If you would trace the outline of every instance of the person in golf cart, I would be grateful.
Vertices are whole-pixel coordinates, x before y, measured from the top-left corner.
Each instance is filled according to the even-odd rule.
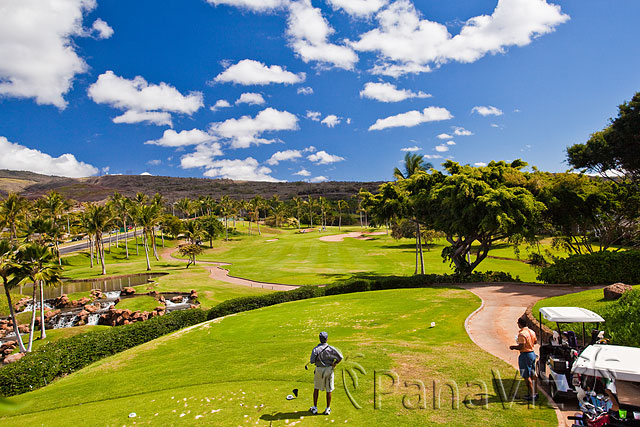
[[[323,414],[328,416],[331,412],[330,404],[331,404],[332,393],[334,389],[334,367],[344,359],[340,351],[327,343],[328,337],[328,333],[323,331],[319,335],[320,343],[312,350],[309,363],[315,364],[314,377],[314,390],[313,397],[314,401],[313,406],[308,410],[314,415],[318,414],[317,404],[319,395],[319,391],[326,391],[326,400],[327,406]]]

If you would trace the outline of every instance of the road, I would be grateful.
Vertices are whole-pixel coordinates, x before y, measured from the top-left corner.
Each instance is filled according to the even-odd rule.
[[[63,255],[88,249],[88,238],[83,240],[79,241],[69,244],[60,247],[60,254]],[[108,245],[110,240],[113,244],[117,240],[121,240],[125,238],[125,233],[119,233],[117,239],[115,233],[110,236],[107,234],[103,234],[103,240],[106,245]],[[133,230],[126,232],[126,237],[129,238],[134,237]],[[141,230],[137,230],[137,235],[141,235]]]

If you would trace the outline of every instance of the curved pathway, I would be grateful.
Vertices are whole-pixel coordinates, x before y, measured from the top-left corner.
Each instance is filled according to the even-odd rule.
[[[220,267],[231,265],[230,263],[219,262],[197,261],[200,264],[205,264],[209,266],[205,267],[210,272],[209,277],[215,280],[237,285],[267,289],[281,291],[285,291],[298,288],[300,286],[294,285],[288,285],[273,283],[255,281],[236,277],[229,275],[229,271]],[[186,262],[185,260],[174,256],[174,254],[180,249],[176,248],[172,248],[164,251],[159,256],[166,261],[181,261]]]
[[[352,232],[341,234],[336,235],[324,236],[319,238],[320,241],[331,242],[342,242],[346,238],[353,238],[368,239],[367,235],[368,236],[379,235],[383,235],[387,233],[383,231],[384,232]]]
[[[578,292],[589,288],[572,287],[566,286],[533,285],[509,283],[481,284],[470,283],[458,285],[462,288],[470,291],[482,299],[482,304],[480,308],[470,315],[465,323],[465,327],[470,337],[479,347],[501,359],[517,369],[517,352],[509,350],[509,346],[514,344],[518,332],[517,319],[523,315],[528,306],[544,298]],[[566,416],[573,415],[578,406],[566,405],[561,408],[556,408],[559,426],[572,426]],[[539,354],[538,348],[535,353]]]

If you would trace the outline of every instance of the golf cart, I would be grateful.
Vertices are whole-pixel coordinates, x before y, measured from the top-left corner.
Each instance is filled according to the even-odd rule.
[[[588,426],[592,427],[607,426],[640,426],[640,348],[597,344],[586,347],[574,362],[571,370],[580,408],[582,413],[568,418],[574,421],[574,426]]]
[[[542,318],[552,322],[556,322],[557,330],[553,332],[553,336],[545,344],[541,337],[540,356],[538,360],[538,376],[543,384],[548,383],[551,397],[556,401],[566,397],[574,396],[576,391],[573,385],[571,372],[574,362],[582,351],[589,345],[603,340],[603,333],[597,329],[604,320],[601,316],[587,309],[576,307],[545,307],[540,309],[540,328],[542,328]],[[561,325],[568,323],[582,323],[582,344],[579,344],[575,332],[570,330],[562,331]],[[586,343],[586,323],[596,323],[596,329],[592,330],[590,342]],[[539,336],[542,337],[542,331],[539,331]]]

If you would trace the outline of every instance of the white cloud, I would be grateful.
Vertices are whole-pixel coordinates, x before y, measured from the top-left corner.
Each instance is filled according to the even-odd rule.
[[[203,97],[201,92],[191,92],[185,96],[172,86],[163,82],[158,85],[149,83],[140,75],[131,80],[116,75],[111,71],[107,71],[98,77],[98,80],[89,87],[88,92],[89,97],[96,103],[107,104],[114,108],[125,110],[125,114],[115,119],[114,123],[135,123],[145,121],[155,124],[166,124],[171,125],[171,112],[180,113],[191,115],[203,106]]]
[[[494,128],[500,128],[500,126],[498,124],[492,123],[490,126]]]
[[[266,12],[275,10],[283,7],[288,4],[288,0],[205,0],[209,3],[215,5],[224,5],[233,6],[241,8],[247,9],[258,12]]]
[[[345,160],[344,158],[336,155],[329,154],[323,150],[322,150],[308,156],[307,155],[307,159],[314,163],[322,165],[325,164],[329,164]]]
[[[332,128],[339,124],[341,122],[341,118],[335,115],[331,114],[332,115],[327,115],[321,122],[321,123],[326,125],[327,127]]]
[[[228,67],[224,71],[214,78],[214,82],[223,83],[232,83],[244,85],[293,84],[299,83],[305,80],[306,74],[302,72],[297,74],[288,71],[283,67],[276,65],[268,66],[261,62],[248,59],[244,59],[235,64]]]
[[[440,155],[432,155],[426,154],[422,157],[425,159],[430,160],[435,159],[439,159],[444,158]]]
[[[450,146],[454,146],[457,144],[452,140],[449,141],[448,142],[447,140],[446,145]]]
[[[236,105],[244,103],[246,104],[255,105],[262,105],[266,102],[265,101],[262,95],[258,93],[255,93],[250,92],[246,93],[243,93],[235,103]]]
[[[515,113],[520,113],[521,111],[521,110],[517,108],[512,111]]]
[[[286,32],[289,39],[289,44],[299,57],[306,63],[314,61],[344,69],[352,69],[359,58],[350,47],[329,43],[329,36],[335,32],[323,16],[321,10],[312,6],[310,0],[299,0],[289,2],[289,13]]]
[[[309,87],[301,87],[297,89],[297,94],[306,95],[312,95],[314,92],[313,88]]]
[[[329,181],[329,178],[324,176],[318,176],[310,179],[309,182],[314,183],[318,183],[325,182]]]
[[[0,4],[0,96],[23,98],[34,98],[38,105],[53,105],[63,110],[68,105],[63,96],[71,89],[74,77],[78,74],[86,72],[88,68],[84,60],[78,56],[75,45],[71,39],[75,36],[83,36],[87,34],[82,26],[83,16],[96,8],[96,0],[75,0],[53,1],[29,0],[2,0]]]
[[[215,142],[196,146],[196,150],[192,153],[187,154],[181,157],[180,167],[184,169],[197,168],[202,168],[208,166],[212,162],[214,157],[220,156],[223,154],[219,143]]]
[[[311,173],[304,168],[299,171],[293,174],[294,175],[298,176],[302,176],[307,177],[311,175]]]
[[[357,17],[367,17],[376,12],[389,2],[386,0],[327,0],[334,10],[342,9],[350,15]]]
[[[192,145],[196,145],[214,141],[216,138],[201,130],[193,128],[195,129],[179,131],[179,133],[171,129],[165,130],[162,137],[157,140],[147,140],[144,144],[168,147],[180,147]]]
[[[219,101],[218,99],[214,105],[210,107],[210,110],[214,112],[223,108],[227,108],[231,107],[231,105],[227,100],[221,99]]]
[[[310,152],[312,153],[316,151],[316,147],[314,146],[310,146],[306,148],[301,152],[305,153]]]
[[[348,118],[345,120],[346,124],[350,125],[352,121],[352,119],[350,118]]]
[[[481,162],[478,162],[474,163],[474,166],[477,167],[483,167],[487,166],[487,163]]]
[[[416,93],[406,89],[398,89],[394,84],[388,83],[379,83],[369,82],[365,84],[364,89],[360,93],[360,98],[367,98],[377,100],[383,102],[398,102],[412,98],[428,98],[432,95],[420,91]]]
[[[454,136],[444,133],[437,135],[437,138],[442,140],[454,138],[452,137]]]
[[[508,46],[527,46],[534,38],[554,31],[555,27],[567,21],[569,17],[561,12],[560,7],[546,2],[546,0],[500,0],[492,14],[473,17],[465,22],[458,35],[452,36],[445,25],[424,19],[409,0],[398,0],[377,14],[378,27],[361,35],[360,39],[350,44],[357,51],[378,52],[379,64],[373,69],[373,73],[397,76],[404,74],[430,71],[432,65],[439,66],[450,61],[465,63],[474,62],[489,53],[503,53]]]
[[[207,177],[218,178],[222,178],[236,180],[257,181],[283,182],[269,175],[272,172],[270,168],[264,166],[260,166],[258,162],[253,157],[249,157],[243,160],[237,159],[234,160],[228,159],[213,161],[207,165],[207,169],[203,175]]]
[[[313,121],[320,121],[321,115],[321,113],[319,112],[307,110],[306,113],[306,118],[307,118]]]
[[[99,18],[93,23],[92,28],[96,34],[97,39],[108,39],[114,34],[114,30],[102,19]]]
[[[440,107],[427,107],[422,112],[415,110],[382,119],[378,119],[373,125],[369,127],[369,131],[374,130],[380,130],[392,127],[412,127],[427,122],[446,120],[453,118],[451,114],[447,109]]]
[[[458,136],[472,136],[473,134],[474,133],[461,127],[454,127],[454,134]]]
[[[55,157],[35,149],[31,149],[16,143],[12,143],[5,137],[0,136],[0,169],[4,169],[22,171],[29,171],[46,175],[50,175],[70,177],[76,178],[94,175],[98,173],[98,169],[91,165],[77,160],[74,155],[68,153]]]
[[[149,165],[156,166],[162,164],[162,161],[158,159],[152,159],[154,160],[150,160],[146,163]]]
[[[141,112],[133,110],[130,110],[117,117],[113,118],[113,122],[118,124],[121,123],[131,124],[147,122],[147,123],[161,126],[163,125],[172,126],[172,118],[170,113],[166,112]]]
[[[415,152],[421,150],[421,148],[417,146],[412,146],[414,147],[409,147],[401,148],[401,151],[406,152]]]
[[[110,170],[110,167],[108,166],[106,166],[101,169],[102,173],[108,175]]]
[[[252,145],[269,144],[276,140],[260,138],[263,133],[268,132],[286,130],[298,130],[298,118],[294,115],[286,111],[281,111],[271,108],[267,108],[257,114],[255,118],[248,116],[243,116],[238,119],[229,119],[223,122],[215,122],[210,125],[210,133],[224,139],[229,140],[232,148],[246,148]]]
[[[294,160],[302,157],[302,154],[300,150],[285,150],[283,151],[279,151],[274,154],[265,162],[270,165],[276,165],[280,163],[278,162],[285,161]]]
[[[143,172],[138,175],[142,176],[154,176],[151,173],[147,172]]]
[[[499,116],[503,115],[503,111],[493,106],[474,106],[471,111],[472,113],[476,113],[482,116],[488,116],[492,115],[495,116]]]
[[[449,151],[449,149],[448,145],[442,144],[437,146],[436,145],[435,150],[438,152],[445,152]]]

